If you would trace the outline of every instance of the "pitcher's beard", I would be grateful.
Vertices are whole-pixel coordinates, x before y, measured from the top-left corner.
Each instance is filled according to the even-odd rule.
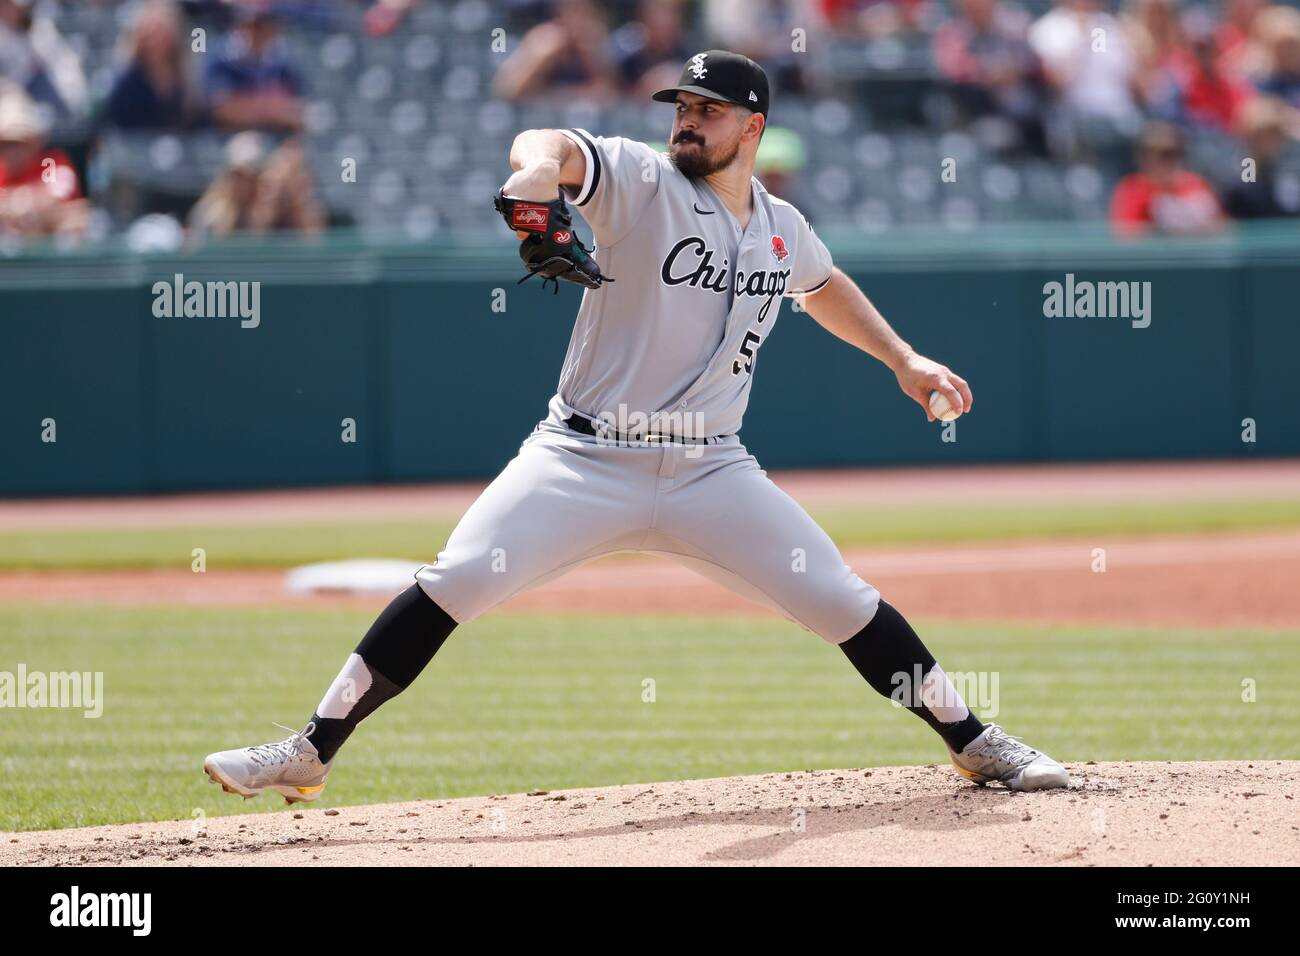
[[[711,156],[707,148],[699,148],[695,141],[688,145],[696,147],[683,149],[684,144],[674,144],[669,153],[670,159],[682,174],[691,179],[702,178],[728,166],[737,156],[740,142],[736,142],[726,154],[721,156]]]

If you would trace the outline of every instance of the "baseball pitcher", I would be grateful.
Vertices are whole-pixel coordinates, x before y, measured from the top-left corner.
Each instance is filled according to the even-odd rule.
[[[1063,787],[1070,781],[1063,766],[974,715],[904,617],[846,565],[835,544],[798,504],[776,486],[739,439],[742,420],[763,348],[777,322],[783,297],[798,297],[814,321],[892,369],[902,389],[934,420],[928,401],[936,391],[959,413],[972,409],[972,391],[960,375],[910,349],[843,271],[797,209],[767,192],[752,172],[769,113],[769,84],[762,67],[744,56],[713,49],[689,58],[678,85],[653,95],[674,109],[668,153],[657,153],[643,143],[576,130],[525,130],[514,140],[509,159],[513,170],[494,202],[519,239],[526,278],[579,283],[585,290],[549,413],[461,519],[442,551],[382,613],[352,653],[303,730],[280,742],[211,754],[203,767],[213,782],[248,798],[270,787],[294,803],[318,798],[340,748],[361,720],[412,683],[456,626],[582,563],[620,550],[659,553],[764,604],[837,646],[873,689],[898,700],[939,734],[958,773],[979,784],[996,781],[1016,791]],[[594,237],[590,247],[577,234],[568,203],[576,208]]]

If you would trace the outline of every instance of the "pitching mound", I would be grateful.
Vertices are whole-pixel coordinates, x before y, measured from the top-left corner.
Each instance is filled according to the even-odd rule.
[[[264,814],[211,818],[203,835],[192,820],[11,834],[0,837],[0,865],[524,865],[533,864],[1024,865],[1294,865],[1300,861],[1300,761],[1067,764],[1074,782],[1070,790],[1021,795],[962,782],[947,765],[819,771],[341,808],[289,809]]]

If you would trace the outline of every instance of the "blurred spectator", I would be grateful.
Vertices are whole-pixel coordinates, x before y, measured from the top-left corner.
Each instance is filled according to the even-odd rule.
[[[337,19],[337,6],[341,0],[177,0],[185,15],[204,24],[227,28],[238,21],[242,7],[254,5],[277,15],[282,22],[318,30],[334,29]],[[121,0],[94,0],[102,4],[113,5]],[[412,5],[419,0],[397,0]]]
[[[1300,12],[1290,7],[1277,6],[1261,11],[1256,20],[1258,35],[1267,53],[1267,65],[1263,74],[1257,81],[1256,85],[1261,92],[1282,99],[1293,108],[1300,108]]]
[[[179,128],[193,125],[201,116],[199,94],[188,68],[189,58],[182,21],[178,8],[169,0],[149,0],[139,8],[122,44],[127,62],[116,77],[102,114],[104,121],[110,125],[122,128]]]
[[[688,41],[683,25],[682,0],[639,0],[636,19],[619,28],[611,36],[612,53],[624,91],[638,98],[644,98],[659,89],[675,85],[683,63],[695,50],[695,45]]]
[[[1266,0],[1224,0],[1220,22],[1216,30],[1216,45],[1219,52],[1221,68],[1232,75],[1249,76],[1253,71],[1255,24],[1256,15],[1266,6]]]
[[[311,177],[301,144],[295,138],[287,141],[270,153],[262,136],[254,131],[246,131],[233,136],[226,146],[226,166],[191,210],[188,225],[193,237],[225,237],[237,232],[263,233],[280,229],[312,234],[319,233],[325,226],[326,216],[314,193]]]
[[[1040,66],[1025,38],[1029,21],[1024,11],[996,0],[958,0],[954,17],[942,23],[935,32],[933,39],[933,56],[940,73],[946,80],[960,112],[968,119],[994,115],[1004,117],[1018,128],[1022,144],[1032,152],[1045,152],[1045,139],[1041,119],[1043,105]]]
[[[271,10],[285,23],[291,23],[298,27],[319,31],[335,30],[337,22],[337,0],[260,0],[263,4],[268,3]],[[419,1],[417,0],[395,0],[403,6],[403,15]]]
[[[87,226],[89,208],[81,194],[77,175],[68,157],[60,150],[46,147],[46,127],[32,100],[22,88],[14,84],[0,85],[0,232],[25,236],[81,235]]]
[[[48,17],[34,13],[32,0],[0,0],[0,82],[7,81],[20,85],[35,102],[53,111],[57,116],[78,118],[85,115],[88,107],[87,85],[79,58]]]
[[[279,32],[279,21],[269,6],[249,4],[238,9],[238,28],[227,39],[206,70],[205,85],[212,117],[217,124],[233,129],[296,130],[301,129],[303,108],[303,84],[298,72],[287,59]]]
[[[495,96],[513,101],[560,92],[569,95],[595,99],[608,99],[617,89],[617,74],[607,49],[607,29],[603,11],[591,0],[556,0],[554,17],[529,30],[496,74],[494,88]]]
[[[1052,119],[1056,148],[1069,155],[1081,150],[1104,154],[1113,161],[1140,130],[1142,118],[1135,94],[1138,75],[1138,62],[1117,19],[1100,9],[1098,0],[1058,0],[1055,7],[1032,25],[1027,38],[1041,60],[1049,83],[1057,92],[1059,107]]]
[[[376,0],[363,17],[364,30],[371,36],[385,36],[395,31],[419,0]]]
[[[801,173],[807,162],[807,152],[801,137],[791,129],[775,126],[766,126],[756,155],[754,175],[759,179],[770,194],[789,200],[799,195],[797,191]]]
[[[200,20],[206,23],[229,25],[232,12],[232,0],[178,0],[185,14],[191,18]]]
[[[1293,174],[1283,175],[1278,172],[1277,161],[1287,144],[1285,122],[1287,109],[1280,101],[1259,96],[1244,107],[1240,129],[1244,139],[1245,154],[1254,164],[1252,181],[1246,181],[1241,177],[1234,179],[1224,190],[1224,204],[1227,214],[1234,219],[1251,219],[1300,216],[1300,178]]]
[[[787,93],[805,92],[807,79],[802,68],[807,53],[796,53],[792,48],[792,32],[797,26],[811,33],[810,0],[704,0],[702,29],[709,40],[699,46],[712,46],[743,54],[763,65],[772,80],[774,92]],[[817,41],[813,38],[807,38],[809,45]]]
[[[1185,168],[1182,138],[1176,127],[1162,122],[1153,122],[1143,131],[1138,147],[1138,171],[1121,179],[1114,192],[1111,205],[1111,223],[1116,232],[1124,237],[1153,232],[1169,235],[1190,235],[1211,233],[1222,227],[1223,219],[1215,193],[1205,180]]]
[[[1213,24],[1203,20],[1190,19],[1188,29],[1190,56],[1179,79],[1179,114],[1181,119],[1195,125],[1214,127],[1224,132],[1235,131],[1241,110],[1252,97],[1252,90],[1228,60],[1219,55]]]
[[[1175,0],[1131,0],[1122,17],[1127,39],[1132,46],[1137,65],[1136,83],[1144,104],[1151,115],[1170,120],[1176,120],[1180,106],[1182,81],[1191,71],[1192,55],[1181,25]]]
[[[867,37],[878,37],[918,28],[919,14],[924,5],[920,0],[816,0],[815,6],[831,30],[842,35],[857,35]]]

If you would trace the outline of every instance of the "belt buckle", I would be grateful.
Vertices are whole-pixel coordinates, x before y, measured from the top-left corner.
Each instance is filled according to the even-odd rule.
[[[643,440],[649,443],[660,443],[671,440],[670,437],[660,433],[647,433],[643,438]]]

